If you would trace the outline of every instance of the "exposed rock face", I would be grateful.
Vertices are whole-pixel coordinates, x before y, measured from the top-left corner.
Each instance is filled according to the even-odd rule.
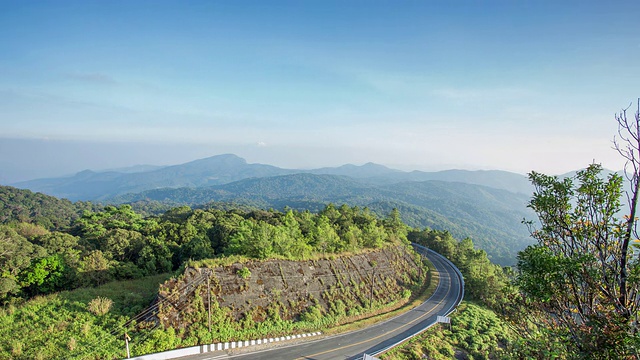
[[[269,317],[277,316],[284,320],[297,318],[312,306],[324,313],[357,311],[365,309],[372,299],[378,303],[389,303],[400,298],[404,290],[421,281],[425,275],[420,269],[420,260],[413,252],[401,245],[350,256],[337,256],[325,259],[302,261],[274,260],[246,262],[212,268],[187,268],[182,278],[169,280],[160,287],[159,298],[165,303],[160,308],[159,318],[163,325],[178,328],[188,327],[192,317],[190,313],[207,309],[210,292],[212,307],[234,320],[250,317],[255,321],[261,321]]]

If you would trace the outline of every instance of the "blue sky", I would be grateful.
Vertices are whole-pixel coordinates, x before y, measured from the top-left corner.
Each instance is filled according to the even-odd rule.
[[[6,168],[0,182],[80,171],[146,163],[167,165],[223,153],[235,153],[251,162],[306,168],[375,162],[402,169],[501,169],[524,173],[534,170],[561,174],[595,161],[615,170],[623,166],[610,144],[617,127],[612,116],[640,96],[640,2],[564,1],[255,1],[57,1],[45,2],[1,1],[0,10],[0,165]]]

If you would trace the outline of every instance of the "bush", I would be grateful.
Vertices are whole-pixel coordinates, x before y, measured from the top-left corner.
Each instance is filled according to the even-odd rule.
[[[317,305],[314,305],[307,308],[305,312],[303,312],[300,316],[300,320],[303,321],[312,322],[310,323],[316,322],[322,319],[323,317],[321,306]]]
[[[114,302],[110,299],[105,297],[97,297],[90,301],[88,305],[88,310],[94,314],[100,316],[107,314],[111,308]]]
[[[23,351],[23,345],[22,343],[18,341],[14,341],[12,344],[12,355],[17,356],[18,356],[22,355]]]
[[[77,346],[77,342],[75,338],[72,337],[68,342],[67,344],[67,348],[71,351],[73,351],[75,350]]]
[[[246,267],[240,268],[242,269],[237,270],[237,273],[241,278],[246,280],[246,279],[250,278],[251,274],[250,270]]]

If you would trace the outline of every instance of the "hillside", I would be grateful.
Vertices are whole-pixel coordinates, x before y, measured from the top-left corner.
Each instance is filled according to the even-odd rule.
[[[23,222],[36,224],[49,229],[58,229],[68,227],[76,219],[80,217],[83,211],[92,209],[93,205],[79,202],[74,204],[67,200],[58,198],[40,193],[35,193],[29,190],[23,190],[12,187],[0,185],[0,224],[15,223]]]
[[[352,178],[329,175],[295,174],[265,178],[241,180],[237,182],[204,188],[159,189],[112,198],[113,203],[129,203],[143,201],[156,201],[194,206],[206,204],[213,201],[220,202],[249,203],[257,207],[281,209],[288,207],[293,209],[318,211],[328,203],[367,207],[384,217],[394,208],[399,208],[403,221],[412,226],[448,230],[458,238],[471,237],[477,245],[488,252],[492,260],[503,265],[513,264],[517,252],[530,243],[527,230],[521,223],[522,218],[533,219],[533,214],[526,209],[527,196],[478,185],[438,181],[408,182],[390,185],[376,185],[360,182]]]
[[[475,249],[471,240],[456,242],[447,231],[426,230],[409,232],[393,210],[381,219],[363,207],[325,206],[316,214],[304,211],[190,209],[186,207],[173,208],[161,216],[143,217],[125,205],[119,207],[107,206],[95,212],[66,213],[71,226],[60,226],[60,231],[48,231],[37,226],[12,222],[34,222],[29,216],[11,218],[9,225],[0,225],[0,234],[5,240],[0,264],[6,270],[0,277],[0,303],[11,304],[0,319],[6,325],[0,338],[0,357],[21,359],[71,357],[119,358],[121,333],[125,331],[131,336],[136,355],[173,348],[233,339],[262,337],[320,330],[399,307],[419,291],[429,273],[405,246],[408,238],[446,253],[463,271],[467,280],[466,292],[471,298],[493,303],[502,282],[501,267],[490,264],[484,251]],[[303,200],[319,193],[370,200],[394,192],[421,192],[415,203],[437,201],[439,195],[449,199],[453,193],[470,199],[477,193],[486,199],[488,208],[498,208],[509,199],[499,190],[458,183],[459,189],[443,191],[437,188],[448,184],[440,182],[410,183],[378,188],[342,176],[299,174],[260,179],[251,179],[215,187],[230,196],[236,191],[246,199],[257,193],[265,195],[260,201],[278,200],[282,190]],[[81,211],[81,205],[24,190],[7,187],[3,209],[23,208],[36,213],[57,208]],[[158,282],[164,282],[153,304],[146,311]],[[371,203],[378,207],[393,206],[390,202],[379,201]],[[446,222],[438,213],[429,213],[428,218]],[[185,275],[167,280],[169,271]],[[207,328],[209,303],[213,327]],[[409,209],[427,210],[416,205],[405,205]],[[35,316],[45,310],[46,319]]]
[[[412,180],[434,180],[458,182],[480,185],[505,190],[516,193],[524,194],[528,196],[532,193],[533,188],[530,183],[527,177],[523,175],[505,171],[495,170],[479,170],[475,171],[463,170],[446,170],[437,172],[422,172],[416,171],[411,173],[413,177]]]

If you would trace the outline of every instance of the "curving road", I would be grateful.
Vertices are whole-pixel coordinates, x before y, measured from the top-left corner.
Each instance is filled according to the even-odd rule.
[[[364,354],[376,355],[422,332],[436,323],[437,316],[448,315],[458,306],[464,296],[462,275],[449,260],[430,250],[416,246],[416,250],[426,255],[438,271],[440,280],[434,293],[429,299],[417,307],[396,317],[360,330],[347,333],[289,345],[285,346],[250,352],[250,347],[241,350],[219,351],[179,358],[185,360],[240,359],[252,360],[301,359],[317,360],[332,359],[359,359]]]

